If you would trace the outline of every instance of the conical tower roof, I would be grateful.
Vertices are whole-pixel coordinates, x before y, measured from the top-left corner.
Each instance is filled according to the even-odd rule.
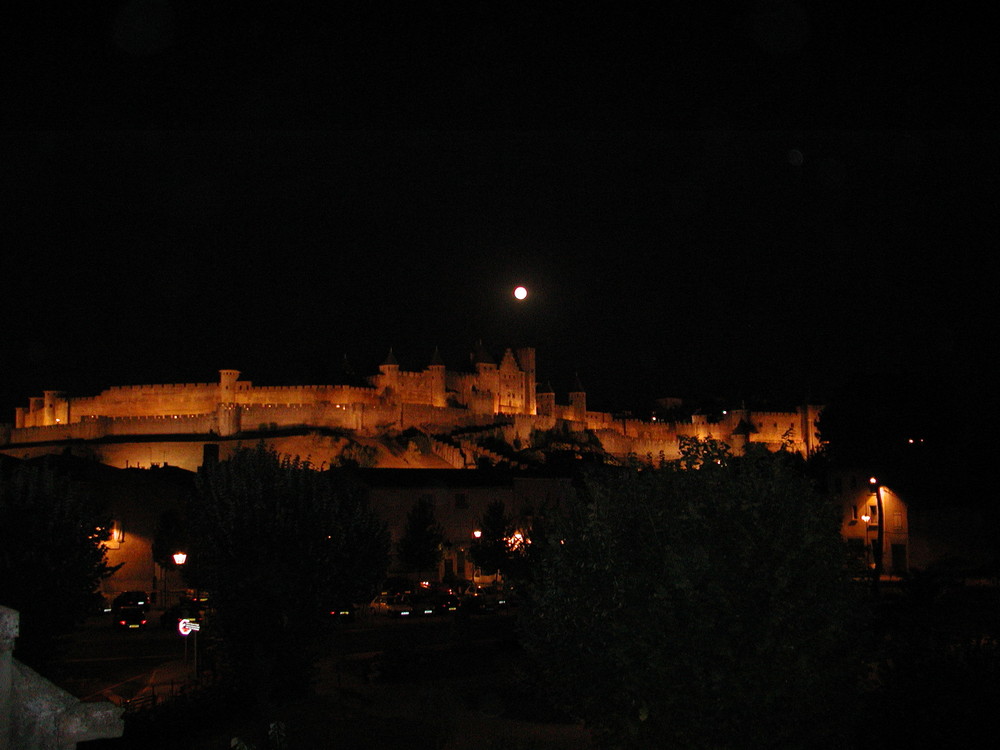
[[[481,339],[477,341],[477,342],[472,355],[472,364],[487,364],[496,365],[495,360],[485,347]]]
[[[346,352],[341,361],[339,368],[335,374],[336,378],[336,384],[340,385],[355,386],[367,386],[368,384],[365,378],[358,374],[350,362]]]

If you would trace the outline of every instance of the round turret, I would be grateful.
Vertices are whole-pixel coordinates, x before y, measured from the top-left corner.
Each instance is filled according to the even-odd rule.
[[[218,402],[226,404],[236,402],[236,397],[237,383],[240,373],[238,370],[227,369],[219,370],[220,376],[220,389]]]

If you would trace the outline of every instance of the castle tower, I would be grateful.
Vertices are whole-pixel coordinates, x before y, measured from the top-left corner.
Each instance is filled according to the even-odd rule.
[[[541,416],[554,416],[555,412],[555,395],[554,388],[547,382],[538,389],[536,401],[537,414]]]
[[[216,409],[216,415],[217,433],[221,436],[233,435],[239,432],[241,428],[241,410],[237,404],[237,383],[240,372],[236,370],[220,370],[220,379],[218,403]]]
[[[736,421],[736,425],[732,430],[729,442],[734,455],[744,455],[747,446],[752,440],[751,435],[758,431],[753,424],[751,415],[749,410],[745,409],[741,409],[732,411],[732,420]]]
[[[524,347],[516,350],[515,354],[520,368],[524,373],[524,412],[533,415],[538,414],[536,392],[536,353],[533,347]]]
[[[806,405],[797,408],[799,420],[799,441],[803,454],[807,456],[811,455],[821,447],[821,442],[818,427],[818,423],[822,406]]]
[[[65,424],[68,420],[68,403],[65,397],[65,393],[61,391],[43,391],[43,402],[42,425]]]
[[[431,401],[433,406],[439,407],[443,407],[447,405],[446,387],[446,368],[443,360],[437,347],[436,346],[427,369],[430,379]]]
[[[237,382],[240,374],[239,370],[225,369],[219,371],[220,375],[220,382],[218,403],[225,404],[237,403]]]
[[[481,392],[489,392],[492,396],[492,413],[496,414],[499,410],[499,392],[500,388],[499,377],[496,362],[486,349],[480,339],[472,355],[472,361],[477,375],[476,382],[476,388]]]
[[[382,394],[389,390],[394,393],[399,391],[399,364],[394,355],[392,348],[390,348],[385,360],[379,366],[380,375],[377,376],[379,393]]]
[[[577,375],[575,373],[573,389],[569,392],[569,396],[572,418],[577,421],[586,422],[587,407],[586,406],[586,395],[585,390]]]
[[[693,435],[699,439],[703,440],[709,437],[711,431],[708,416],[702,412],[697,412],[691,415],[691,422],[693,430]]]

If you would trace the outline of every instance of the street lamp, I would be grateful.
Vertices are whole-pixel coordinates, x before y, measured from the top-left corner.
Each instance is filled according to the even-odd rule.
[[[871,519],[870,515],[865,514],[861,516],[861,519],[865,525],[865,554],[866,566],[870,571],[871,567],[868,561],[872,554],[869,542],[869,526]]]
[[[877,534],[876,543],[874,551],[874,561],[875,565],[874,570],[873,585],[877,593],[883,569],[884,523],[883,501],[882,499],[881,488],[876,477],[872,476],[869,480],[872,491],[876,498],[877,530]]]
[[[187,557],[186,553],[182,551],[178,551],[173,554],[172,557],[173,560],[176,565],[180,566],[185,564]]]

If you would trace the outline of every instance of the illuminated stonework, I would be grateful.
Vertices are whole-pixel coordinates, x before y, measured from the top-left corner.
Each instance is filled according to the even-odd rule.
[[[220,370],[218,382],[110,387],[94,397],[72,397],[61,391],[48,391],[16,410],[14,426],[0,429],[0,452],[22,457],[72,448],[118,467],[170,464],[194,470],[201,464],[201,446],[208,441],[230,447],[241,440],[265,440],[283,451],[328,462],[351,442],[369,451],[378,467],[463,468],[502,459],[475,442],[488,433],[512,445],[529,446],[532,434],[562,425],[571,432],[592,431],[606,452],[617,457],[651,461],[678,457],[678,436],[714,437],[726,441],[739,453],[747,442],[762,442],[773,448],[783,446],[807,455],[818,447],[815,424],[821,407],[808,406],[789,412],[730,411],[719,423],[697,416],[684,424],[619,418],[609,413],[588,411],[585,390],[578,384],[568,395],[569,404],[557,404],[554,393],[536,382],[536,353],[533,348],[507,349],[498,363],[481,345],[474,353],[466,370],[448,370],[436,352],[423,371],[403,371],[391,353],[364,385],[256,386],[232,369]],[[385,444],[385,437],[415,430],[424,436],[399,450]]]

